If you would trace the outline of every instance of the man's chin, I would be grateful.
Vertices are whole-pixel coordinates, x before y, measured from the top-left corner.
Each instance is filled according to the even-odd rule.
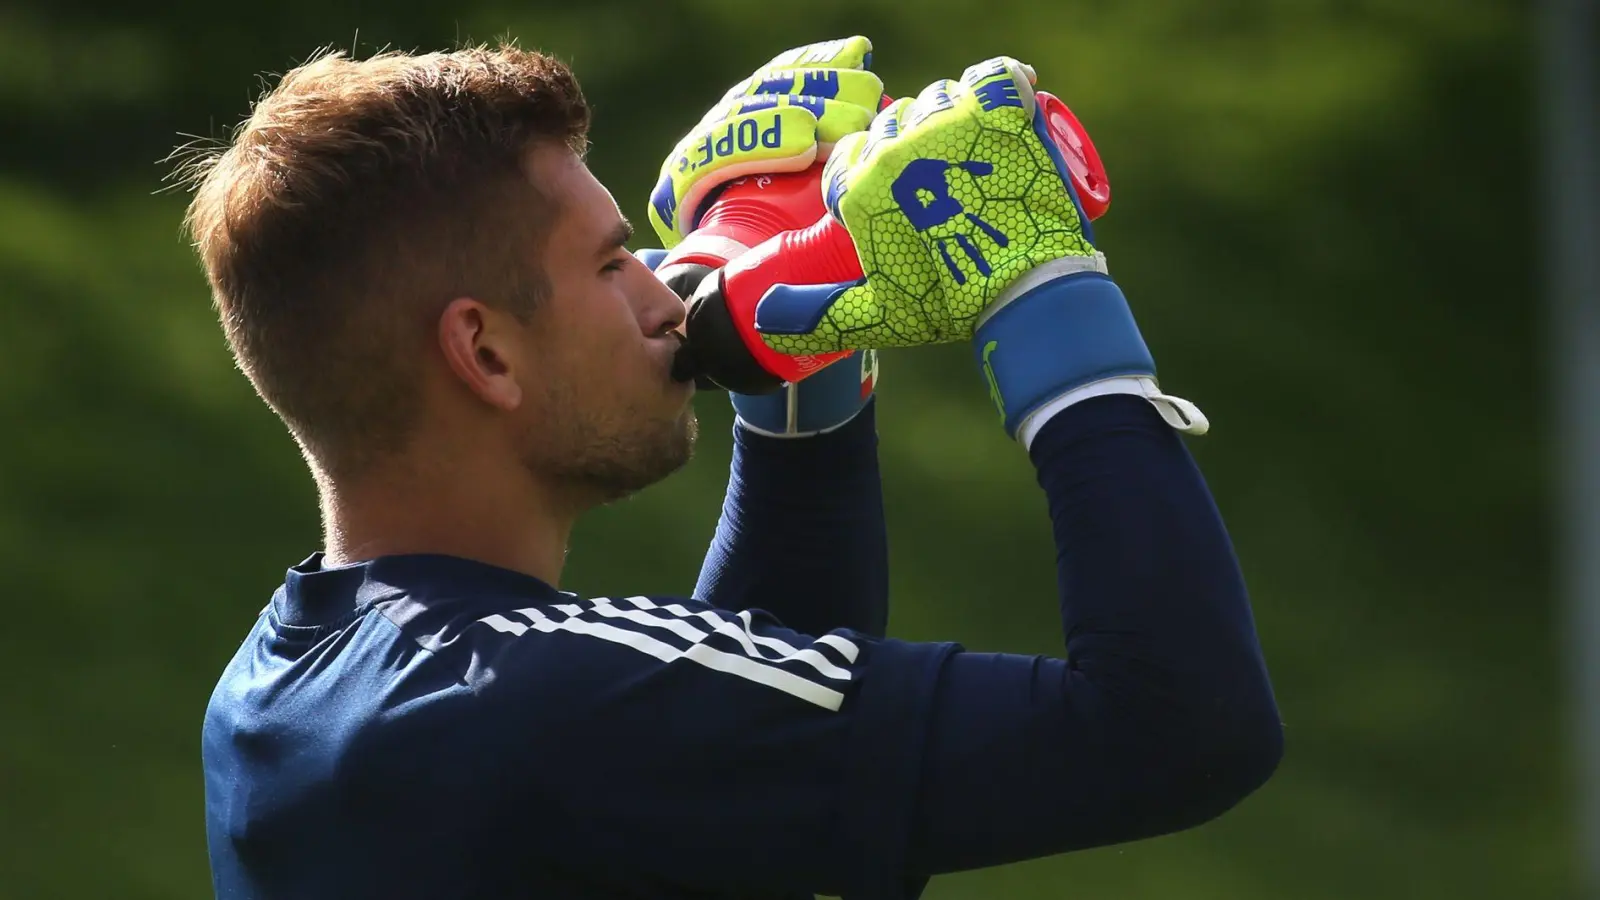
[[[664,470],[656,480],[661,480],[685,467],[692,458],[698,438],[698,421],[692,406],[688,406],[674,424],[672,445],[669,452],[663,454]]]
[[[685,467],[692,458],[698,435],[698,422],[691,405],[653,440],[645,440],[636,445],[639,451],[635,458],[624,463],[619,459],[608,465],[602,465],[588,471],[586,479],[598,493],[602,504],[621,500],[665,479]]]
[[[694,408],[691,404],[685,407],[684,411],[677,421],[679,431],[684,449],[684,465],[691,458],[698,438],[698,422]]]

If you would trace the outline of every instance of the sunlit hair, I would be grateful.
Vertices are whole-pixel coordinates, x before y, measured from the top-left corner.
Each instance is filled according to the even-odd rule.
[[[329,51],[292,70],[262,96],[225,146],[180,150],[177,175],[195,190],[184,222],[205,269],[229,344],[243,373],[288,426],[320,477],[354,473],[403,444],[417,420],[419,363],[443,305],[463,295],[526,317],[547,291],[539,256],[556,206],[528,175],[529,151],[542,141],[585,152],[590,113],[580,87],[567,66],[546,55],[501,44],[419,55],[389,51],[360,61]]]

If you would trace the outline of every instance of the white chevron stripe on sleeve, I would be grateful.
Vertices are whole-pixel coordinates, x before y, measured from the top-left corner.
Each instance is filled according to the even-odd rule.
[[[497,613],[479,620],[500,632],[520,636],[531,628],[542,633],[565,632],[585,635],[628,647],[668,663],[681,659],[781,691],[831,711],[840,710],[844,695],[807,678],[750,657],[718,650],[697,642],[682,650],[643,633],[580,618],[570,618],[560,621],[553,620],[535,607],[515,611],[529,619],[531,625],[524,625]],[[697,631],[702,639],[709,635]]]
[[[706,623],[718,632],[737,639],[750,655],[767,660],[755,647],[765,647],[782,654],[776,661],[792,659],[809,663],[825,676],[837,680],[850,680],[850,671],[839,667],[816,650],[808,648],[802,650],[778,638],[756,634],[751,629],[752,621],[749,611],[741,611],[735,617],[740,624],[736,625],[724,614],[712,610],[692,611],[680,604],[657,604],[644,597],[629,597],[627,601],[642,609],[662,610],[683,618],[693,618]],[[855,644],[841,637],[829,635],[817,640],[839,651],[849,661],[853,663],[859,652]]]
[[[806,663],[823,676],[837,681],[850,681],[850,671],[840,667],[813,649],[797,650],[783,641],[752,634],[749,630],[749,619],[741,618],[742,626],[710,612],[692,613],[677,603],[664,607],[651,604],[653,608],[682,617],[665,618],[640,610],[626,610],[619,608],[606,597],[591,600],[593,612],[608,618],[620,618],[650,627],[666,629],[684,639],[699,642],[710,635],[687,619],[692,618],[710,627],[711,632],[733,638],[750,657],[763,662],[780,663],[792,661]],[[783,654],[775,658],[766,656],[758,649],[757,644],[763,644]],[[628,598],[637,605],[645,598]]]
[[[857,661],[859,653],[859,647],[853,642],[837,635],[828,634],[816,639],[816,643],[831,647],[842,655],[848,663],[853,664]]]

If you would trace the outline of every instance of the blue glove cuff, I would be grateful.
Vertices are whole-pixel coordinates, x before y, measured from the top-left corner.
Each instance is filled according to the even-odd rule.
[[[974,336],[974,353],[984,373],[1008,434],[1015,435],[1029,415],[1054,398],[1095,381],[1121,376],[1155,376],[1155,365],[1121,289],[1105,274],[1085,272],[1047,280],[1003,305],[978,327]]]
[[[647,248],[634,251],[634,256],[646,265],[652,271],[656,270],[669,254],[668,250],[656,248]]]
[[[838,361],[796,383],[787,384],[773,393],[755,395],[730,392],[729,396],[741,425],[759,433],[777,437],[805,437],[833,430],[853,419],[873,396],[877,378],[877,351],[860,351]]]

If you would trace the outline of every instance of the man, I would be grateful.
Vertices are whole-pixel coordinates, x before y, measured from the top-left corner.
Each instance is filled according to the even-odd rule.
[[[832,420],[751,428],[760,401],[743,396],[724,517],[693,597],[586,598],[557,588],[572,523],[586,510],[653,484],[685,463],[695,438],[690,385],[671,376],[685,304],[625,247],[631,231],[581,159],[589,113],[573,75],[544,55],[505,47],[353,61],[328,55],[289,73],[257,106],[226,152],[202,166],[188,220],[239,365],[294,435],[321,490],[325,547],[290,570],[221,678],[202,733],[209,849],[217,894],[230,898],[678,898],[915,897],[932,875],[1172,832],[1217,817],[1266,780],[1281,754],[1281,732],[1237,566],[1215,507],[1170,420],[1174,401],[1154,391],[1153,366],[1065,188],[1031,131],[1032,71],[1001,58],[893,106],[835,143],[826,174],[834,237],[868,266],[864,278],[840,278],[834,247],[789,230],[700,280],[696,302],[762,297],[757,325],[770,345],[850,349],[972,337],[1012,435],[1029,448],[1056,534],[1067,662],[888,640],[873,402],[850,369],[854,403],[823,399]],[[814,115],[801,149],[780,154],[794,171],[827,154],[826,103],[792,98],[837,78],[780,71],[747,82],[703,127],[738,116]],[[1028,223],[980,210],[967,177],[1036,182],[1022,167],[1042,162],[1054,189],[1021,195]],[[866,43],[859,38],[786,57],[794,65],[864,73]],[[695,228],[695,183],[671,182],[675,210],[657,225],[671,245]],[[938,155],[960,138],[990,161]],[[916,305],[893,293],[908,282],[927,287]],[[975,128],[1024,157],[984,150]],[[876,271],[886,258],[904,263],[899,282]]]

